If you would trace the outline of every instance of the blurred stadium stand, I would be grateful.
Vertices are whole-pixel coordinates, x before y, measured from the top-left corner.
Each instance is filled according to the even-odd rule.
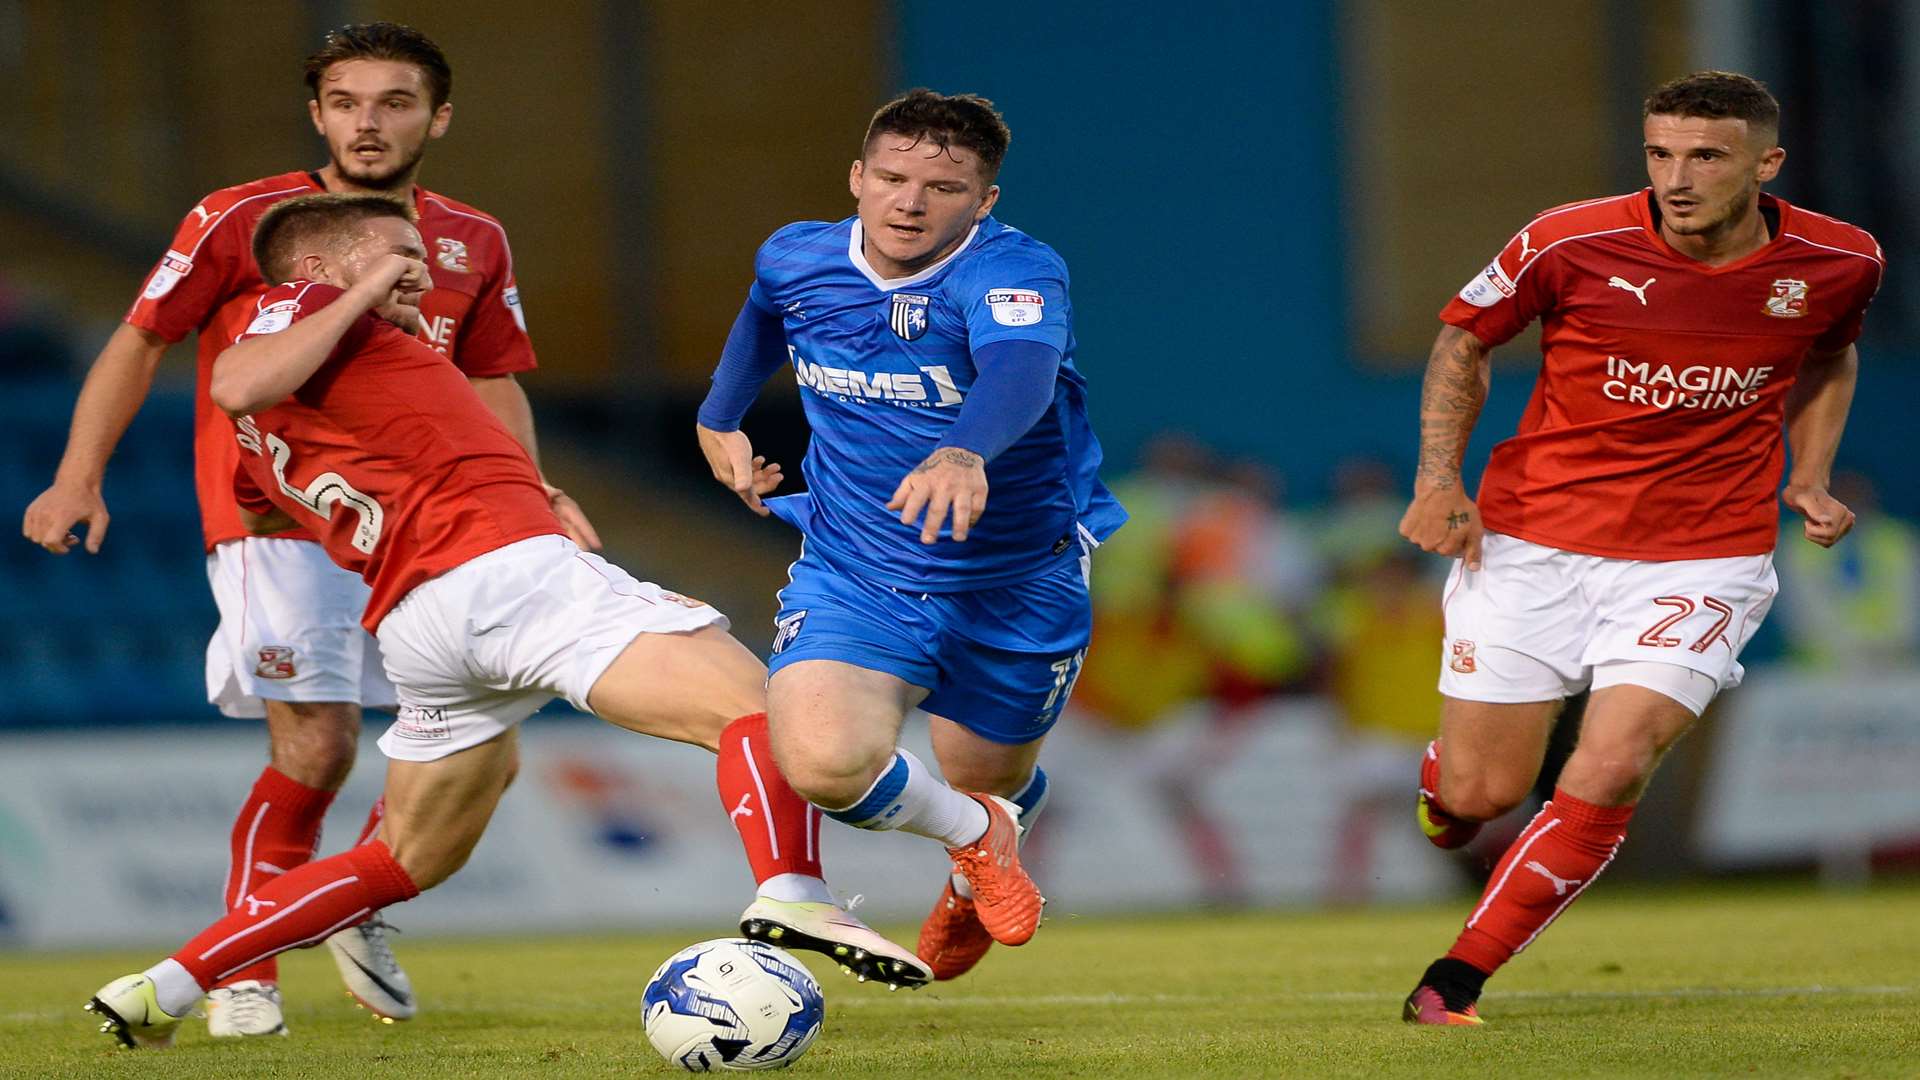
[[[1920,474],[1911,467],[1912,402],[1920,399],[1920,189],[1887,180],[1919,165],[1920,17],[1909,5],[1610,0],[1222,4],[1217,18],[1077,0],[967,21],[934,0],[826,0],[767,34],[765,6],[741,0],[653,4],[552,0],[530,21],[521,5],[339,1],[266,6],[195,0],[161,9],[105,4],[83,20],[55,0],[0,0],[0,92],[25,105],[0,114],[0,510],[16,516],[52,476],[80,376],[184,211],[207,190],[321,160],[305,118],[298,63],[328,25],[374,17],[409,20],[442,40],[456,67],[454,130],[429,152],[422,180],[506,221],[542,370],[529,377],[549,472],[593,514],[616,559],[728,609],[744,641],[763,648],[793,536],[747,515],[708,482],[688,432],[759,239],[787,220],[849,213],[843,177],[869,110],[895,88],[923,84],[995,97],[1015,130],[998,216],[1051,242],[1069,261],[1092,412],[1136,519],[1096,561],[1100,627],[1082,691],[1085,723],[1120,740],[1167,723],[1224,753],[1276,703],[1335,703],[1363,780],[1375,749],[1417,746],[1437,707],[1415,610],[1441,567],[1400,547],[1392,531],[1413,459],[1419,373],[1439,305],[1539,208],[1639,185],[1638,99],[1654,82],[1698,66],[1738,67],[1768,80],[1783,100],[1789,159],[1778,192],[1872,228],[1892,255],[1890,276],[1868,319],[1861,388],[1840,464],[1873,488],[1882,521],[1831,555],[1797,550],[1781,564],[1789,592],[1748,659],[1833,670],[1831,611],[1853,613],[1867,681],[1913,668]],[[177,351],[108,471],[112,532],[101,555],[54,558],[18,540],[0,544],[0,731],[207,721],[202,652],[213,623],[190,480],[190,345]],[[1538,361],[1524,340],[1502,350],[1470,463],[1513,427]],[[759,445],[795,475],[805,436],[791,388],[778,379],[747,422]],[[1652,795],[1676,814],[1693,808],[1713,720],[1683,745]],[[1678,835],[1629,845],[1622,861],[1689,862]],[[1404,814],[1404,775],[1383,770],[1384,813]],[[1223,857],[1201,823],[1189,836],[1201,861]],[[1353,813],[1376,809],[1356,779]],[[1463,79],[1430,78],[1436,56]]]

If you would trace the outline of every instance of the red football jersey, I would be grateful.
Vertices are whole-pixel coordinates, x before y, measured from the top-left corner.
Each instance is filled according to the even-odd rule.
[[[235,452],[229,422],[207,397],[212,363],[256,314],[256,300],[268,290],[251,257],[252,230],[267,209],[281,199],[324,191],[317,173],[292,172],[217,191],[187,213],[170,248],[153,271],[125,320],[175,343],[194,331],[199,331],[195,433],[196,481],[206,547],[249,534],[240,524],[232,498]],[[423,338],[471,377],[503,375],[533,369],[537,362],[524,326],[506,236],[498,221],[464,204],[416,187],[415,208],[435,287],[423,298]],[[298,530],[284,536],[313,539]]]
[[[442,572],[520,539],[563,533],[531,458],[481,401],[458,368],[423,342],[369,313],[354,323],[324,365],[288,400],[227,426],[238,463],[227,476],[226,498],[262,511],[269,500],[314,532],[335,563],[361,574],[373,590],[362,622],[371,632],[409,590]],[[295,282],[272,289],[256,301],[254,318],[237,338],[241,340],[279,332],[337,299],[343,291],[325,284]]]
[[[1563,550],[1648,561],[1756,555],[1774,550],[1779,514],[1775,502],[1784,464],[1783,402],[1808,351],[1834,352],[1854,342],[1883,273],[1883,257],[1873,237],[1858,227],[1761,196],[1774,233],[1764,248],[1717,268],[1679,254],[1662,238],[1648,189],[1633,194],[1562,206],[1537,216],[1441,313],[1441,318],[1493,346],[1508,341],[1535,318],[1542,319],[1543,366],[1516,435],[1494,447],[1477,497],[1486,528]]]

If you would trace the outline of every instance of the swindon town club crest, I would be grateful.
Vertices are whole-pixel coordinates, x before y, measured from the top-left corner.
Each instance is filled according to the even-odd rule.
[[[1773,282],[1764,308],[1769,316],[1784,318],[1798,318],[1807,314],[1808,286],[1805,281],[1793,279],[1778,279]]]
[[[923,336],[928,327],[930,298],[926,295],[896,293],[891,296],[891,306],[889,318],[890,327],[897,336],[907,341],[913,341]]]

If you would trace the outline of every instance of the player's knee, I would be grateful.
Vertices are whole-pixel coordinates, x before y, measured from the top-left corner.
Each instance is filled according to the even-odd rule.
[[[1561,786],[1583,799],[1609,805],[1636,798],[1646,785],[1664,748],[1654,736],[1624,734],[1604,739],[1582,740],[1562,773]]]
[[[812,753],[792,754],[780,760],[780,768],[793,789],[812,804],[827,809],[841,809],[857,803],[892,761],[891,751],[881,755],[861,754],[828,755]]]
[[[356,706],[337,703],[275,703],[270,707],[271,753],[274,768],[305,786],[326,790],[338,790],[352,771],[358,751],[360,712]]]
[[[1442,776],[1439,801],[1449,815],[1469,821],[1490,821],[1505,815],[1521,805],[1531,790],[1531,780],[1496,776],[1476,776],[1462,777]]]

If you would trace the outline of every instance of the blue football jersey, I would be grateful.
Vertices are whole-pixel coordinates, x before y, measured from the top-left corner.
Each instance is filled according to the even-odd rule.
[[[1052,248],[989,217],[977,225],[955,253],[920,272],[902,279],[881,279],[866,262],[858,220],[795,223],[776,232],[758,251],[751,301],[781,319],[812,434],[803,467],[809,493],[768,500],[772,512],[801,529],[812,549],[833,563],[895,588],[931,592],[997,587],[1035,578],[1080,553],[1079,528],[1102,541],[1125,521],[1125,511],[1097,477],[1102,452],[1085,415],[1085,381],[1075,367],[1067,269]],[[1029,431],[987,466],[988,506],[965,542],[952,542],[948,526],[932,546],[919,543],[920,525],[904,526],[886,504],[905,475],[929,456],[958,415],[975,377],[974,352],[989,343],[1013,338],[1044,342],[1063,354],[1052,406]]]

